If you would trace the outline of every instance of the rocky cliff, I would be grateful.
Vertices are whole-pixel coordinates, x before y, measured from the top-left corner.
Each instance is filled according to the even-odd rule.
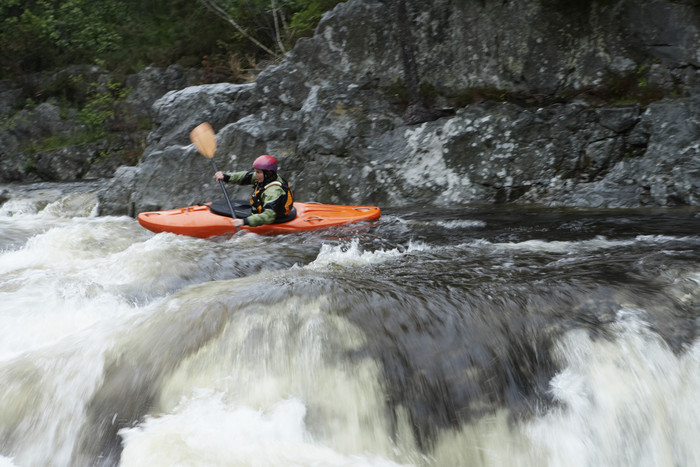
[[[108,71],[96,66],[72,66],[58,70],[22,76],[14,80],[0,80],[0,176],[0,182],[76,181],[106,177],[111,177],[119,165],[136,163],[143,152],[145,140],[150,128],[150,106],[168,91],[187,87],[201,81],[202,72],[173,65],[167,68],[148,67],[135,74],[125,77],[121,83]]]
[[[478,202],[610,207],[700,205],[700,1],[629,0],[597,1],[542,0],[523,2],[484,0],[437,0],[430,2],[406,2],[408,24],[401,25],[396,12],[401,0],[350,0],[325,15],[313,38],[301,39],[283,62],[264,71],[252,85],[221,84],[192,87],[169,93],[152,105],[153,128],[139,166],[121,168],[101,195],[101,214],[125,214],[197,203],[219,196],[207,160],[198,155],[187,139],[191,128],[208,120],[218,133],[217,165],[227,169],[245,169],[261,153],[277,155],[284,175],[294,183],[297,199],[336,203],[371,203],[386,207],[418,203],[425,206],[452,206]],[[407,44],[411,46],[423,104],[439,111],[432,120],[407,125],[406,112],[411,105],[404,51]]]

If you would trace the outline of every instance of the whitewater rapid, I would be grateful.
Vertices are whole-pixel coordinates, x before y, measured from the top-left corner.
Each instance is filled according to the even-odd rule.
[[[611,234],[609,218],[584,218],[599,230],[568,235],[515,222],[495,233],[496,218],[471,212],[442,212],[437,224],[405,212],[387,213],[378,223],[346,237],[342,230],[268,238],[249,233],[210,240],[147,232],[129,217],[95,217],[95,191],[37,189],[4,202],[0,212],[0,466],[68,465],[433,466],[700,466],[700,343],[697,338],[700,296],[700,237],[694,230],[700,216],[681,214],[682,227],[663,232],[659,225],[639,233]]]

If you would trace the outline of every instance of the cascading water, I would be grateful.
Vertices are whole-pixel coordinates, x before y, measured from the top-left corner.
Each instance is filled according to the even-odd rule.
[[[273,237],[245,234],[206,240],[147,232],[129,217],[94,217],[96,186],[80,184],[11,187],[0,216],[0,466],[72,465],[433,466],[687,466],[700,465],[700,406],[700,344],[697,333],[700,311],[700,210],[604,211],[471,208],[427,212],[385,209],[382,219],[371,225]]]

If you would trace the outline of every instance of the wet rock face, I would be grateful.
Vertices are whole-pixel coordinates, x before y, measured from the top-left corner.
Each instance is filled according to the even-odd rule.
[[[293,182],[297,199],[337,203],[454,206],[477,202],[612,207],[696,205],[700,202],[699,148],[700,64],[700,8],[693,2],[626,0],[619,2],[576,2],[545,0],[533,2],[450,1],[406,2],[423,97],[431,107],[451,110],[440,119],[410,126],[402,118],[407,106],[393,1],[349,0],[325,15],[314,37],[301,40],[282,62],[262,73],[255,84],[199,86],[167,94],[152,107],[154,125],[128,200],[134,211],[180,206],[191,200],[218,196],[207,162],[199,159],[186,137],[199,122],[209,120],[217,132],[217,164],[224,169],[246,169],[255,156],[266,153],[278,156],[282,173]],[[111,195],[108,189],[102,195],[107,206]]]

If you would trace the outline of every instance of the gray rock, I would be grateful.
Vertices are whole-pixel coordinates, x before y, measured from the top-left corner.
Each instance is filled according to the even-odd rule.
[[[135,173],[134,188],[132,199],[137,212],[192,205],[211,200],[218,188],[214,181],[213,173],[206,158],[198,154],[192,145],[187,147],[179,146],[171,146],[161,151],[152,152],[143,161],[139,170]]]
[[[639,105],[628,107],[623,107],[603,108],[598,111],[598,119],[603,127],[607,128],[617,133],[621,133],[631,129],[639,120],[640,116],[640,109]]]
[[[252,111],[248,102],[255,84],[247,84],[239,85],[224,83],[209,85],[195,86],[179,91],[171,91],[167,93],[153,104],[152,110],[154,129],[148,136],[146,153],[161,150],[171,144],[184,145],[189,144],[189,133],[194,127],[203,122],[208,121],[217,131],[229,122],[237,120],[246,114]]]
[[[132,217],[136,215],[135,207],[132,201],[132,196],[135,186],[135,181],[139,171],[136,167],[123,166],[117,170],[105,189],[98,192],[98,208],[97,210],[99,215],[127,215]],[[108,196],[103,195],[108,194]]]
[[[124,84],[131,91],[123,104],[123,108],[136,118],[150,118],[151,107],[155,101],[170,91],[182,89],[199,84],[202,76],[202,72],[190,69],[184,69],[178,65],[172,65],[164,69],[150,66],[139,72],[128,76]]]
[[[8,81],[0,81],[0,118],[4,118],[12,114],[13,110],[21,104],[23,95],[22,89],[13,84]]]
[[[105,91],[112,77],[100,67],[74,66],[55,72],[42,73],[26,76],[19,83],[1,82],[0,87],[0,115],[5,111],[7,115],[0,130],[0,181],[64,180],[79,177],[111,177],[118,166],[136,160],[143,149],[143,141],[146,135],[143,125],[149,123],[152,104],[170,90],[186,88],[199,81],[202,73],[194,70],[185,70],[175,65],[164,69],[150,67],[127,78],[125,84],[131,91],[127,98],[115,110],[116,117],[107,122],[111,131],[104,139],[93,144],[98,150],[87,150],[84,144],[67,145],[60,150],[35,155],[36,147],[44,147],[47,140],[70,141],[86,129],[79,121],[79,111],[75,108],[66,108],[65,101],[59,109],[55,99],[12,113],[14,109],[25,99],[45,96],[49,89],[63,89],[61,99],[71,98],[75,105],[83,105],[94,85]]]
[[[31,110],[23,110],[13,117],[13,122],[11,133],[18,139],[24,141],[35,141],[39,139],[58,134],[63,134],[68,133],[76,128],[75,124],[64,120],[61,116],[59,107],[50,103],[43,103]]]
[[[696,6],[687,2],[628,0],[616,2],[486,2],[480,1],[411,3],[410,20],[424,93],[432,105],[454,109],[453,115],[417,125],[404,126],[403,75],[392,2],[377,0],[349,0],[325,15],[313,37],[299,41],[283,61],[262,73],[255,84],[198,86],[166,94],[153,105],[154,127],[136,174],[130,201],[137,210],[176,207],[218,196],[206,163],[188,143],[189,130],[202,121],[210,121],[217,132],[217,163],[223,169],[245,169],[253,158],[264,152],[279,156],[284,174],[293,182],[297,199],[356,204],[458,206],[476,202],[612,207],[695,205],[699,204],[698,127],[700,84],[697,68],[700,21]]]
[[[39,152],[34,157],[34,169],[37,174],[42,180],[53,181],[74,181],[83,178],[90,168],[92,161],[95,160],[104,149],[105,143],[93,143],[77,146],[71,146],[48,152]]]

